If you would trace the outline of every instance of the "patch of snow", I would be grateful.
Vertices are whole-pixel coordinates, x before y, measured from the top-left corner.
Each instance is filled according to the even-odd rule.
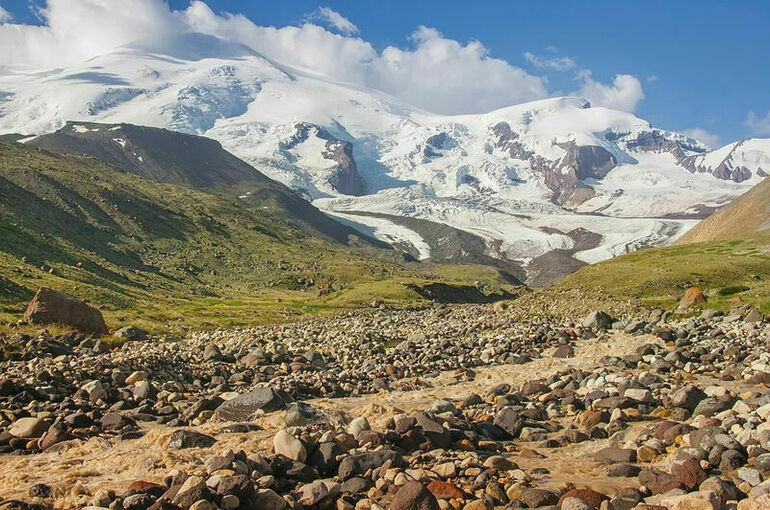
[[[79,133],[98,132],[99,128],[90,129],[85,126],[76,124],[73,125],[72,126],[72,130],[77,133]]]
[[[338,212],[325,211],[328,215],[366,235],[377,239],[392,245],[408,245],[413,247],[417,251],[419,260],[425,260],[430,258],[431,248],[417,232],[400,225],[398,225],[387,219],[362,215],[340,213]]]

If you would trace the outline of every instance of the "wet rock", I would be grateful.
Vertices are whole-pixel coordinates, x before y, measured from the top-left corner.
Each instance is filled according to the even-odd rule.
[[[38,483],[40,484],[33,485],[29,490],[29,496],[33,498],[43,498],[43,499],[51,497],[52,493],[51,487],[45,484]]]
[[[167,447],[171,449],[202,448],[207,448],[212,446],[216,441],[213,437],[190,430],[180,429],[173,433]]]

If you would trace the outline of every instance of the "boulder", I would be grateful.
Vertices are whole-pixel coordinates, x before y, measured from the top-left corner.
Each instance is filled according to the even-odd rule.
[[[29,438],[40,438],[49,428],[49,424],[46,422],[37,418],[31,417],[25,417],[15,421],[8,430],[10,434],[16,437],[28,439]]]
[[[696,287],[691,287],[687,289],[684,295],[681,299],[678,308],[680,310],[684,310],[695,307],[699,307],[706,303],[707,300],[703,292],[700,288]]]
[[[422,483],[415,481],[411,481],[403,485],[398,491],[392,501],[389,508],[391,510],[439,510],[440,507],[436,498]]]
[[[134,326],[126,326],[119,329],[113,335],[117,337],[127,341],[142,341],[147,339],[147,333],[143,330]]]
[[[287,506],[286,501],[276,492],[270,489],[265,489],[257,494],[254,499],[254,508],[258,508],[261,510],[284,510]]]
[[[213,445],[216,441],[213,437],[190,430],[180,429],[175,431],[172,435],[168,445],[168,449],[204,448],[207,448]]]
[[[403,462],[403,456],[397,452],[390,450],[379,450],[346,457],[341,461],[338,471],[339,478],[344,481],[353,476],[365,474],[369,469],[375,469],[383,465],[386,461],[390,461],[393,467],[400,467]]]
[[[601,505],[602,502],[609,499],[609,497],[596,491],[589,489],[573,489],[563,494],[558,502],[558,506],[562,509],[565,500],[569,498],[575,498],[585,503],[590,507],[598,509]]]
[[[636,450],[632,449],[625,449],[612,447],[608,447],[598,451],[594,455],[594,459],[600,462],[609,463],[632,463],[636,462]]]
[[[302,506],[311,506],[316,504],[323,499],[336,496],[340,491],[340,484],[329,480],[315,480],[314,482],[301,486],[297,491],[299,496],[298,501]]]
[[[271,388],[264,387],[255,389],[249,393],[243,394],[236,397],[223,403],[217,408],[216,413],[221,420],[228,421],[249,421],[254,414],[261,410],[265,412],[270,412],[279,410],[284,408],[285,404],[282,398]]]
[[[746,499],[739,502],[737,506],[737,510],[764,510],[770,507],[770,494],[765,494],[755,498],[754,497]]]
[[[295,461],[304,462],[307,458],[307,450],[302,442],[285,429],[281,429],[274,437],[273,441],[274,451],[276,455],[281,455]]]
[[[107,327],[99,310],[74,297],[52,289],[43,287],[38,291],[29,304],[24,315],[24,321],[39,324],[63,324],[81,331],[98,334],[107,334]]]
[[[602,329],[606,330],[611,328],[612,324],[612,319],[610,315],[604,312],[600,311],[594,311],[583,320],[582,325],[588,328]]]

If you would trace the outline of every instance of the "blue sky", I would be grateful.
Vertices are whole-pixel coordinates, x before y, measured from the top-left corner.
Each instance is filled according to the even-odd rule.
[[[645,95],[628,108],[659,127],[677,130],[701,129],[723,143],[749,136],[770,136],[770,51],[770,32],[766,29],[770,16],[770,2],[672,1],[621,2],[613,1],[570,2],[532,2],[402,1],[355,0],[314,2],[302,0],[283,2],[254,0],[206,0],[207,5],[216,13],[242,13],[259,26],[298,26],[307,20],[367,41],[378,51],[390,46],[407,49],[416,43],[410,37],[420,25],[435,28],[447,39],[454,39],[463,45],[475,40],[483,44],[489,54],[544,80],[550,94],[576,92],[585,81],[587,72],[594,81],[611,84],[618,73],[635,76]],[[12,23],[40,24],[40,20],[30,10],[28,0],[0,0],[0,4],[12,17]],[[318,9],[325,6],[347,19],[356,29],[335,27]],[[171,0],[168,5],[174,10],[188,8],[189,0]]]

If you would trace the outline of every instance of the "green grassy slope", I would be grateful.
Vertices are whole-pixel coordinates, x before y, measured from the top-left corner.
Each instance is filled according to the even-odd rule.
[[[646,249],[586,267],[567,277],[549,291],[554,294],[578,291],[587,302],[603,303],[610,308],[630,301],[636,304],[673,308],[686,288],[696,285],[703,289],[709,300],[707,307],[729,309],[741,303],[750,303],[756,305],[764,312],[770,312],[770,232],[766,231],[739,239]]]
[[[407,269],[397,262],[394,254],[357,239],[308,204],[290,193],[274,193],[270,187],[257,188],[248,198],[160,183],[114,168],[93,157],[59,155],[7,141],[0,141],[0,320],[16,321],[38,286],[49,286],[86,299],[102,309],[111,327],[129,322],[155,329],[172,329],[178,325],[197,327],[241,325],[291,318],[303,313],[320,313],[379,299],[400,303],[418,302],[421,298],[402,284],[435,280],[466,283],[470,281],[503,282],[495,271],[481,267]]]

